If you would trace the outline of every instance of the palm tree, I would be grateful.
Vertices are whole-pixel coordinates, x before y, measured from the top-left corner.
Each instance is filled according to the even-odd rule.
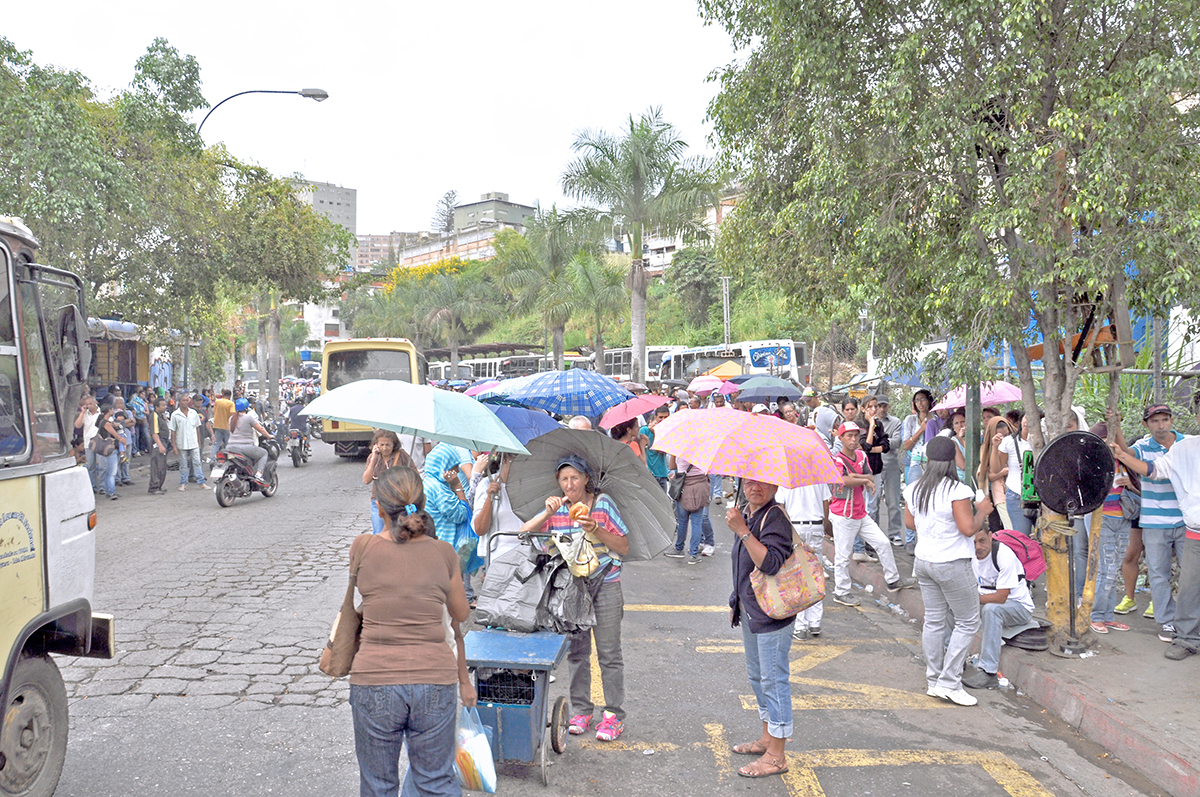
[[[594,322],[594,361],[596,370],[603,371],[604,353],[603,330],[605,317],[621,311],[628,301],[628,295],[625,285],[625,268],[617,259],[582,251],[568,263],[568,271],[580,306],[586,309]]]
[[[705,237],[703,209],[717,201],[717,182],[708,163],[701,158],[684,158],[687,146],[671,125],[662,120],[661,108],[651,108],[639,118],[629,117],[628,130],[618,136],[602,131],[583,131],[571,147],[580,156],[568,165],[561,179],[564,192],[574,198],[594,203],[597,207],[594,213],[608,212],[630,237],[632,257],[628,281],[631,292],[631,331],[633,351],[633,373],[635,381],[645,381],[646,309],[647,288],[643,257],[643,236],[649,230],[668,236]]]
[[[555,367],[562,370],[565,329],[572,315],[580,306],[569,268],[572,259],[581,253],[594,254],[600,250],[600,240],[590,216],[559,212],[554,205],[547,211],[540,210],[526,221],[525,237],[503,230],[496,239],[496,263],[499,268],[501,288],[513,296],[517,313],[536,312],[551,335]]]
[[[460,342],[471,332],[467,326],[487,308],[479,282],[471,276],[460,274],[439,274],[422,286],[424,301],[420,303],[427,308],[427,320],[440,330],[450,349],[451,373],[457,373],[459,361],[458,350]]]

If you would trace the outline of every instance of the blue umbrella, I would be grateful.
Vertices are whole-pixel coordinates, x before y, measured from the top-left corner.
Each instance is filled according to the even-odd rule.
[[[531,440],[555,429],[561,428],[558,422],[543,412],[520,407],[501,404],[488,403],[484,405],[494,413],[499,419],[512,433],[523,446]]]
[[[501,396],[525,406],[546,411],[558,415],[582,415],[589,418],[597,418],[610,408],[633,398],[633,394],[608,377],[586,369],[571,369],[564,371],[549,371],[505,381],[494,388],[478,396],[481,400],[493,396]]]

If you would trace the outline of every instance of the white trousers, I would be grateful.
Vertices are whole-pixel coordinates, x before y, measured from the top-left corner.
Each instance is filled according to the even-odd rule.
[[[849,594],[851,583],[848,568],[856,536],[861,536],[863,541],[874,548],[878,556],[888,583],[893,583],[899,579],[899,574],[894,558],[890,542],[879,527],[868,515],[860,519],[853,519],[841,517],[831,514],[830,519],[832,524],[835,548],[834,571],[836,594]]]

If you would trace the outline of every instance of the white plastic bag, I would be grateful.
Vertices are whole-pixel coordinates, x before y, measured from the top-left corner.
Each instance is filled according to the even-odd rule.
[[[496,792],[496,776],[491,747],[478,712],[474,707],[468,708],[464,706],[461,710],[456,731],[455,772],[462,788],[493,794]]]

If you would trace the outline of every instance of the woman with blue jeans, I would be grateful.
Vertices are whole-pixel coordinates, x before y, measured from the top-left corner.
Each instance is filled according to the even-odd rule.
[[[747,502],[748,519],[736,506],[728,508],[726,516],[727,525],[736,537],[732,553],[734,589],[730,599],[732,625],[742,627],[748,679],[756,697],[762,728],[762,735],[753,742],[733,745],[734,754],[759,756],[752,763],[737,770],[740,776],[752,778],[780,775],[789,771],[783,749],[793,730],[790,674],[788,662],[795,616],[777,620],[766,614],[757,601],[749,578],[755,568],[767,575],[775,575],[793,552],[792,525],[783,507],[774,500],[778,486],[748,479],[742,483]]]
[[[96,466],[105,495],[111,500],[115,500],[119,498],[115,491],[119,462],[119,455],[118,451],[120,438],[114,419],[114,412],[111,404],[106,403],[101,408],[99,417],[97,421],[97,432],[93,440],[93,445],[98,445],[106,443],[111,443],[111,452],[103,456],[98,454],[94,455]]]
[[[996,472],[1007,470],[1005,481],[1005,501],[1012,528],[1029,536],[1032,531],[1032,524],[1029,518],[1025,516],[1021,497],[1023,458],[1025,452],[1031,450],[1028,441],[1028,426],[1027,417],[1022,415],[1020,422],[1020,434],[996,435],[993,439],[991,471]]]
[[[399,761],[402,746],[407,745],[408,767],[401,792],[407,797],[462,794],[454,770],[457,697],[461,696],[464,707],[476,705],[477,696],[467,668],[460,624],[470,615],[456,553],[450,545],[435,538],[433,520],[426,511],[421,477],[412,468],[394,467],[384,471],[376,481],[376,502],[385,527],[380,535],[360,534],[351,546],[351,564],[358,560],[357,588],[362,596],[362,639],[350,672],[350,699],[362,797],[394,797],[400,792]],[[447,613],[454,629],[455,649],[449,647],[443,618]]]
[[[710,488],[709,476],[697,467],[683,460],[672,457],[671,462],[676,469],[685,473],[684,489],[676,503],[676,517],[677,523],[675,547],[673,551],[669,550],[666,555],[671,558],[683,558],[688,526],[692,527],[688,548],[689,564],[699,563],[703,538],[703,525],[709,502]]]
[[[905,524],[917,532],[914,572],[919,584],[925,609],[922,639],[929,696],[949,701],[962,706],[974,706],[978,700],[963,689],[962,677],[965,660],[980,624],[980,594],[973,566],[976,555],[974,537],[994,507],[987,495],[973,511],[974,490],[957,479],[956,446],[950,438],[937,436],[926,447],[927,462],[920,479],[905,489]]]

